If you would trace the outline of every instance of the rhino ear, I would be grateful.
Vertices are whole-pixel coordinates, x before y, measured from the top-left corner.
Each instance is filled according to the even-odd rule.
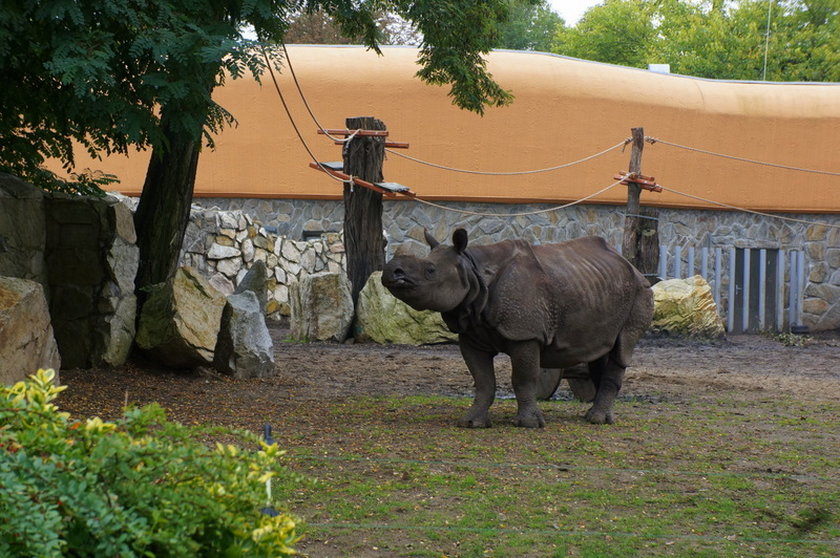
[[[468,242],[468,236],[466,230],[462,228],[459,228],[454,231],[453,236],[453,245],[458,253],[462,253],[466,249]]]
[[[424,228],[424,236],[426,241],[432,249],[433,249],[439,245],[439,241],[436,240],[428,230]]]

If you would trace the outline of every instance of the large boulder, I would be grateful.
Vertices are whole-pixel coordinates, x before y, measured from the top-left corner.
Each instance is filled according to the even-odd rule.
[[[65,368],[86,368],[92,366],[119,366],[127,360],[135,332],[136,300],[134,292],[139,255],[132,215],[127,207],[110,197],[102,199],[54,193],[47,198],[45,205],[46,225],[46,255],[50,297],[50,309],[55,335]]]
[[[346,338],[352,323],[354,311],[349,281],[343,273],[323,272],[311,275],[290,286],[291,315],[290,320],[291,338],[303,341],[328,341],[343,342]]]
[[[213,365],[218,371],[240,378],[259,377],[273,373],[275,369],[273,345],[258,298],[253,291],[246,291],[228,296],[222,315],[220,328]]]
[[[654,300],[654,314],[651,326],[651,331],[681,336],[712,338],[724,337],[725,329],[717,309],[710,286],[702,276],[696,275],[686,279],[674,279],[662,281],[653,286]]]
[[[394,297],[381,283],[381,270],[373,273],[359,295],[357,314],[357,339],[362,341],[371,340],[378,343],[391,343],[415,345],[440,343],[457,341],[458,336],[449,330],[438,312],[416,310]]]
[[[58,371],[61,363],[57,345],[54,338],[47,304],[42,286],[36,282],[18,278],[0,277],[0,384],[13,384],[36,372],[40,368],[52,368]]]
[[[267,301],[267,292],[266,288],[267,278],[267,268],[264,261],[256,260],[244,275],[235,289],[234,293],[242,293],[248,291],[253,292],[257,297],[262,312],[265,313]]]
[[[165,365],[176,368],[189,368],[212,363],[219,332],[222,314],[225,304],[225,297],[215,289],[192,267],[180,267],[170,282],[157,284],[150,287],[146,302],[141,310],[140,321],[135,341],[148,355]]]
[[[44,206],[46,194],[42,190],[31,185],[12,175],[0,172],[0,268],[4,276],[18,277],[37,281],[43,285],[47,284],[45,261],[45,227]]]

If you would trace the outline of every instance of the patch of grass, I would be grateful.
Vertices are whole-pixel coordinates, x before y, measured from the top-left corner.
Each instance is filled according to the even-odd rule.
[[[471,401],[465,398],[437,397],[358,398],[331,404],[319,434],[304,440],[294,436],[294,425],[288,425],[289,436],[278,440],[302,473],[321,479],[316,487],[295,489],[293,508],[308,521],[309,545],[328,540],[346,555],[429,556],[835,556],[840,550],[840,464],[837,459],[835,426],[840,418],[840,405],[785,399],[754,401],[746,409],[735,395],[673,403],[618,402],[619,423],[604,428],[587,424],[581,417],[586,406],[573,402],[542,403],[549,425],[537,431],[511,427],[516,408],[514,401],[499,401],[493,408],[494,429],[470,430],[452,426]]]

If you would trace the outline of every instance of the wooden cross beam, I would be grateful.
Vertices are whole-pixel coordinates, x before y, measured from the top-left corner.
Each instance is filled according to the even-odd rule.
[[[386,197],[393,198],[400,194],[412,198],[416,197],[416,193],[412,192],[408,187],[397,183],[389,182],[378,182],[374,183],[351,176],[343,172],[343,162],[309,162],[310,168],[328,173],[345,181],[351,181],[356,185],[366,188],[379,193]]]
[[[388,130],[360,130],[338,129],[318,129],[316,133],[323,135],[337,136],[342,135],[346,137],[352,135],[367,136],[384,137],[388,136]],[[404,142],[385,141],[385,147],[390,148],[396,148],[405,149],[409,148],[409,144]],[[340,141],[335,141],[335,145],[343,145],[344,142]]]

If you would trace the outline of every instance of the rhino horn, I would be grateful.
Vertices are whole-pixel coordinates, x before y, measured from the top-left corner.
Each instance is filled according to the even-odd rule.
[[[453,236],[453,245],[458,253],[462,253],[466,249],[468,242],[468,236],[466,230],[462,228],[459,228],[454,231]]]
[[[436,240],[428,230],[424,228],[424,236],[426,241],[432,249],[433,249],[439,245],[439,241]]]

